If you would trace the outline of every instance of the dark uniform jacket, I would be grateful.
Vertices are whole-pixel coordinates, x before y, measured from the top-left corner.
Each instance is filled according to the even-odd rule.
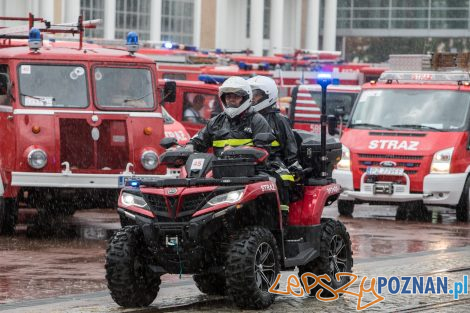
[[[274,131],[276,137],[279,145],[273,144],[272,150],[274,155],[278,157],[283,161],[286,166],[290,166],[292,164],[297,161],[297,145],[294,134],[291,127],[288,119],[284,115],[280,114],[280,110],[272,107],[268,107],[260,112]]]
[[[238,116],[232,119],[230,118],[223,112],[211,119],[206,126],[193,137],[188,143],[193,145],[196,151],[205,152],[211,147],[214,147],[214,152],[218,157],[226,145],[234,147],[244,145],[252,145],[252,140],[258,133],[274,133],[268,123],[262,115],[254,111],[252,107],[251,107]]]

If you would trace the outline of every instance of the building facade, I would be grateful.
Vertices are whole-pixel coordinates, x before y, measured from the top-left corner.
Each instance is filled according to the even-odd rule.
[[[295,49],[326,50],[341,50],[352,58],[367,50],[388,50],[385,43],[390,42],[391,48],[409,49],[412,53],[423,53],[440,45],[450,49],[467,50],[470,26],[470,0],[266,0],[18,0],[14,1],[0,0],[0,16],[25,16],[29,12],[57,23],[76,21],[80,13],[87,19],[103,19],[103,23],[96,29],[86,31],[86,37],[113,39],[123,39],[129,30],[136,31],[142,40],[175,42],[194,45],[208,49],[251,49],[257,55],[279,52],[291,52]],[[3,25],[11,25],[4,21]]]

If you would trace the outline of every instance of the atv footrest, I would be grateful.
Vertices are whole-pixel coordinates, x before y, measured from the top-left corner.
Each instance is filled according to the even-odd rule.
[[[296,267],[294,266],[304,265],[315,258],[319,255],[319,251],[312,247],[313,248],[308,248],[302,251],[296,256],[291,258],[287,258],[284,260],[284,264],[285,268]]]

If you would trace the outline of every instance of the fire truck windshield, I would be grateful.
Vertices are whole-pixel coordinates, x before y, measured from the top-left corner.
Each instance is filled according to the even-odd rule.
[[[138,68],[108,67],[96,67],[94,70],[94,78],[96,89],[97,106],[103,109],[117,109],[121,110],[148,109],[154,108],[155,104],[154,99],[154,86],[151,73],[149,69]]]
[[[77,65],[50,65],[28,64],[21,64],[18,68],[19,86],[22,105],[26,106],[43,107],[66,107],[83,108],[88,106],[86,70],[83,66]]]
[[[467,124],[470,101],[470,93],[448,90],[386,89],[382,90],[378,89],[372,90],[364,90],[361,94],[350,120],[349,128],[358,128],[409,129],[427,131],[456,131],[464,129]]]

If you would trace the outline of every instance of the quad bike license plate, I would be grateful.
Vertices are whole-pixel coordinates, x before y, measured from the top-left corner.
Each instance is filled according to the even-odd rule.
[[[404,168],[394,167],[368,167],[365,174],[370,175],[379,176],[381,175],[394,176],[403,176],[404,172]]]

